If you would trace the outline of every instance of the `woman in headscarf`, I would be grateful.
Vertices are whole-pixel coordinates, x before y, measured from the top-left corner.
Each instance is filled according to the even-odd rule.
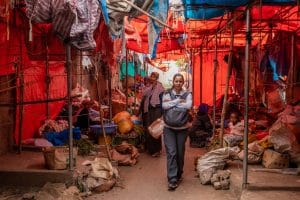
[[[146,129],[151,125],[154,121],[162,116],[161,102],[160,98],[163,92],[164,92],[164,88],[160,82],[158,81],[159,75],[157,72],[152,72],[149,78],[149,84],[145,89],[143,92],[141,108],[143,119],[143,124]],[[152,137],[148,132],[146,135],[146,148],[150,154],[154,157],[158,157],[160,154],[162,146],[161,142],[161,138],[156,139]]]
[[[205,147],[209,138],[212,136],[212,128],[213,128],[212,124],[208,115],[209,106],[207,104],[203,103],[198,107],[198,111],[196,116],[189,131],[190,141],[190,146],[193,147]]]

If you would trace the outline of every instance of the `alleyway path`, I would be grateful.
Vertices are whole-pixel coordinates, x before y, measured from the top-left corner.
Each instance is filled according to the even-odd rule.
[[[199,179],[195,177],[196,173],[194,170],[194,156],[205,153],[200,149],[193,149],[187,148],[185,166],[184,179],[182,183],[175,192],[171,192],[167,191],[166,168],[166,157],[165,153],[159,158],[153,158],[150,156],[145,154],[141,154],[138,165],[131,167],[122,167],[120,168],[122,179],[123,177],[125,187],[124,189],[118,188],[114,188],[113,190],[103,194],[97,194],[87,198],[90,200],[102,199],[109,200],[236,200],[237,198],[232,191],[217,191],[210,186],[205,186],[201,185]]]

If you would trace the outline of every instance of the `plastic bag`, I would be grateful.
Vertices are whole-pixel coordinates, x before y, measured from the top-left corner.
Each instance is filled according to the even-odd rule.
[[[268,102],[268,109],[270,113],[277,113],[283,110],[285,106],[285,102],[283,98],[282,91],[283,90],[277,89],[267,94]]]
[[[118,172],[116,168],[112,166],[111,162],[106,158],[95,158],[93,161],[87,160],[82,163],[82,165],[88,166],[86,165],[91,165],[92,170],[91,171],[90,176],[94,178],[111,179],[114,175],[117,176],[118,176]]]
[[[227,148],[222,148],[206,153],[205,155],[198,159],[197,168],[197,172],[198,170],[199,174],[204,171],[211,168],[218,169],[223,169],[226,163],[226,161],[237,156],[237,155],[240,151],[241,150],[237,147],[225,147]]]
[[[264,148],[257,143],[259,142],[254,142],[248,145],[248,163],[251,164],[257,164],[261,162],[264,151]],[[244,159],[244,150],[242,150],[238,155],[239,159],[242,160]]]
[[[234,147],[230,148],[231,147],[225,147],[227,148],[222,148],[206,153],[205,155],[198,159],[197,166],[197,172],[198,172],[201,183],[202,184],[206,185],[211,183],[211,179],[213,175],[216,171],[220,169],[224,169],[225,165],[226,165],[226,161],[232,158],[235,158],[240,150],[238,147]]]
[[[160,138],[163,133],[164,125],[165,127],[164,121],[160,118],[156,120],[148,127],[148,130],[150,134],[152,137],[157,139]]]

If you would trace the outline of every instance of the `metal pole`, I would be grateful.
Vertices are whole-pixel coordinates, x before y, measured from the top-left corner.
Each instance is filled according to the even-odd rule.
[[[66,46],[66,59],[67,77],[67,90],[68,108],[68,113],[69,131],[69,170],[71,170],[72,171],[74,166],[73,155],[73,135],[72,124],[73,126],[72,119],[72,101],[71,97],[72,85],[72,66],[71,51],[71,47],[68,43]]]
[[[291,95],[293,101],[294,98],[294,85],[296,80],[295,77],[295,34],[293,34],[291,40],[291,63],[290,67],[291,75],[290,81],[291,79]]]
[[[136,78],[135,77],[137,73],[137,62],[135,61],[135,57],[133,57],[134,72],[133,76],[134,80],[134,106],[133,113],[135,113],[136,103]]]
[[[213,88],[213,134],[215,134],[216,128],[215,121],[216,123],[216,92],[217,76],[217,67],[218,63],[217,56],[217,34],[215,34],[215,44],[214,61],[214,71]]]
[[[111,70],[109,65],[108,68],[108,85],[109,95],[108,93],[109,97],[109,119],[111,123],[112,121],[112,86],[111,82],[112,76]]]
[[[128,111],[128,49],[126,49],[126,77],[125,75],[126,79],[125,81],[126,81],[125,85],[127,86],[125,86],[126,92],[125,90],[126,100],[126,111]]]
[[[18,77],[17,84],[18,84],[20,88],[19,89],[19,100],[22,104],[24,100],[24,85],[23,68],[23,60],[22,56],[23,54],[22,41],[22,37],[20,37],[20,53],[19,62],[17,65],[17,79]],[[18,153],[21,154],[22,150],[22,138],[23,120],[23,113],[24,107],[25,106],[21,105],[19,107],[19,118],[18,135]]]
[[[19,119],[18,136],[18,153],[20,154],[22,151],[22,138],[23,120],[23,113],[24,107],[22,102],[24,101],[24,83],[22,67],[22,60],[18,65],[18,82],[20,86],[19,93],[20,96],[19,96],[21,104],[20,103],[19,110]]]
[[[193,51],[192,49],[190,52],[190,62],[191,60],[190,65],[192,68],[192,79],[193,81],[192,88],[193,94],[195,90],[195,86],[194,82],[195,84],[194,79],[195,75],[194,62],[194,55],[195,55]],[[193,100],[193,105],[194,107],[195,103]]]
[[[26,105],[39,104],[43,104],[48,102],[52,102],[63,101],[67,100],[67,97],[63,97],[61,98],[56,98],[45,100],[28,101],[22,101],[21,103],[21,101],[13,103],[6,102],[2,103],[1,101],[0,106],[1,107],[9,107],[17,105]],[[83,95],[75,95],[71,97],[72,99],[77,97],[81,97]]]
[[[45,79],[46,85],[46,101],[47,99],[46,108],[46,118],[49,119],[50,113],[48,100],[49,100],[50,93],[49,95],[50,89],[50,81],[49,66],[49,52],[47,40],[47,36],[46,38],[46,64],[45,62],[46,66],[46,81]]]
[[[202,44],[200,48],[200,54],[199,52],[200,56],[200,103],[204,102],[203,101],[203,79],[202,81],[203,77],[203,61],[202,48]]]
[[[224,97],[222,112],[221,117],[221,126],[220,143],[221,147],[223,147],[223,143],[224,127],[224,123],[226,114],[227,102],[228,97],[229,81],[231,75],[232,69],[232,59],[233,55],[234,37],[234,23],[231,23],[231,37],[230,46],[230,50],[228,58],[228,68],[226,80],[226,85]]]
[[[245,74],[244,93],[244,97],[245,101],[244,102],[245,106],[244,121],[244,150],[243,169],[243,188],[246,189],[248,184],[248,115],[249,95],[249,81],[250,57],[251,36],[250,17],[250,6],[247,6],[246,15],[246,38],[245,57]]]

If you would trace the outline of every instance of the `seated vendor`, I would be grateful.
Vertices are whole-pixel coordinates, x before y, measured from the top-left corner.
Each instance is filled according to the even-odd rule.
[[[198,109],[197,115],[195,117],[192,123],[192,125],[190,129],[189,128],[190,146],[193,147],[205,147],[209,138],[212,136],[212,124],[208,115],[209,106],[206,104],[201,104]]]
[[[230,121],[228,125],[229,127],[230,128],[226,131],[227,133],[224,137],[224,142],[228,145],[225,145],[230,147],[237,146],[242,140],[243,142],[244,125],[244,121],[240,119],[240,115],[236,112],[232,112],[230,115]]]
[[[93,101],[85,101],[83,102],[82,103],[82,109],[80,109],[77,117],[77,121],[75,124],[76,127],[80,127],[80,129],[88,129],[89,127],[89,125],[99,124],[100,118],[99,111],[93,109],[94,103]]]

